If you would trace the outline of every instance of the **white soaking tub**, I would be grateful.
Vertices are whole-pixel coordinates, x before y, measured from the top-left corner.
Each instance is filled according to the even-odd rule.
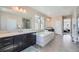
[[[45,31],[41,31],[43,32],[36,33],[36,44],[37,44],[42,47],[43,47],[47,44],[52,40],[54,39],[54,32]]]

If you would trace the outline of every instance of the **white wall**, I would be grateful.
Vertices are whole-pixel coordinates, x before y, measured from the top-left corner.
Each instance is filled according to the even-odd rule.
[[[53,17],[48,21],[46,21],[46,26],[49,27],[53,27],[55,29],[55,33],[62,35],[62,16],[55,16],[57,17]]]
[[[62,17],[58,17],[57,19],[56,17],[54,24],[55,32],[58,34],[62,35]]]
[[[77,36],[77,12],[75,8],[72,15],[72,37],[74,41],[76,41],[78,37]]]
[[[54,16],[56,17],[52,17],[51,21],[49,23],[49,27],[53,27],[55,29],[55,33],[62,35],[62,16]]]

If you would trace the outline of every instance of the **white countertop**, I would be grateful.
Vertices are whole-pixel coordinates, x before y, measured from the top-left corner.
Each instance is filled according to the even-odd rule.
[[[34,32],[36,31],[30,30],[23,30],[25,31],[17,32],[19,31],[15,32],[0,32],[0,38],[2,38],[12,36],[17,35],[30,33]]]

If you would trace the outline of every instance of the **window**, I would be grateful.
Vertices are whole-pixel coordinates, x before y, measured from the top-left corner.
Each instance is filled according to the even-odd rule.
[[[36,15],[35,16],[35,30],[44,30],[44,17]]]

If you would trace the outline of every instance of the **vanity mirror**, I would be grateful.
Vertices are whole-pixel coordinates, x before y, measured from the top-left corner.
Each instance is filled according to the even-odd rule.
[[[31,24],[30,19],[23,18],[22,20],[23,24],[23,29],[30,29],[31,28]]]
[[[17,31],[19,28],[17,27],[19,26],[21,30],[22,29],[30,29],[31,27],[31,17],[32,17],[30,13],[23,13],[17,12],[13,12],[13,10],[9,10],[10,8],[5,7],[7,8],[3,7],[2,7],[3,9],[1,9],[0,10],[0,31]],[[4,8],[5,9],[5,10],[3,10]],[[6,10],[7,10],[8,11],[4,11]]]

